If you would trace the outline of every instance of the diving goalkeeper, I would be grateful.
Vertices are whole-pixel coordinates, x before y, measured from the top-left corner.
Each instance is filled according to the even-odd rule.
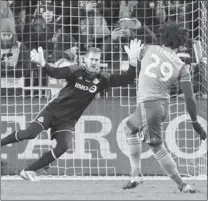
[[[139,55],[143,45],[142,43],[136,39],[130,43],[130,52],[128,52],[130,63],[129,69],[123,74],[108,74],[110,73],[100,71],[100,64],[101,54],[99,49],[91,47],[86,53],[85,58],[85,65],[73,65],[60,68],[55,68],[49,65],[44,58],[43,50],[40,46],[37,52],[34,48],[30,53],[32,63],[33,62],[45,70],[45,71],[50,77],[58,79],[65,79],[67,83],[65,87],[60,90],[56,97],[51,100],[39,113],[26,130],[17,130],[1,140],[1,147],[11,143],[19,142],[20,141],[34,139],[44,130],[51,128],[51,139],[55,139],[57,143],[55,147],[45,154],[39,159],[28,167],[24,169],[20,172],[20,175],[23,179],[33,181],[38,181],[35,171],[49,165],[52,162],[57,159],[69,149],[72,148],[72,140],[74,133],[74,128],[76,123],[84,111],[94,98],[96,94],[107,88],[127,85],[133,83],[135,78],[137,62],[136,55]]]

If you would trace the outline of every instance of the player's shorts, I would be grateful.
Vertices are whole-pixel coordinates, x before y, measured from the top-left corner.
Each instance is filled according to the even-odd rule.
[[[35,117],[36,118],[32,121],[38,123],[43,129],[44,130],[49,130],[47,129],[51,128],[51,133],[50,131],[51,136],[51,140],[53,140],[55,136],[56,135],[62,132],[66,131],[66,132],[68,131],[73,134],[74,134],[74,130],[76,122],[75,120],[70,121],[69,119],[69,122],[64,122],[57,118],[57,117],[51,114],[53,113],[46,109],[44,109]]]
[[[137,108],[134,114],[131,115],[127,121],[127,125],[131,130],[133,135],[134,134],[138,132],[140,137],[143,138],[142,140],[147,143],[152,145],[161,143],[163,142],[162,135],[162,123],[165,119],[168,113],[168,103],[169,102],[165,101],[155,100],[157,101],[148,101],[141,103],[139,103]]]

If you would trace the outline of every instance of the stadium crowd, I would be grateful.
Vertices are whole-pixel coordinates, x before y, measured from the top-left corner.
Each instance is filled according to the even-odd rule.
[[[58,62],[59,64],[65,61],[75,62],[79,62],[79,56],[84,54],[89,47],[97,47],[101,49],[102,55],[102,62],[112,65],[114,69],[118,69],[119,61],[128,59],[123,48],[132,38],[136,38],[141,39],[144,44],[156,44],[159,39],[159,31],[160,25],[169,20],[177,21],[186,26],[190,31],[191,38],[196,38],[199,34],[198,23],[197,18],[198,12],[193,12],[199,3],[184,3],[184,1],[161,1],[157,0],[147,1],[131,0],[81,1],[39,0],[24,1],[20,0],[8,1],[0,1],[1,13],[1,30],[1,77],[13,77],[18,78],[23,76],[27,78],[24,85],[29,86],[31,81],[30,77],[33,76],[35,85],[38,86],[42,78],[41,84],[47,86],[47,81],[46,76],[43,71],[40,78],[40,73],[36,66],[30,62],[29,53],[33,48],[37,49],[39,46],[43,47],[48,62],[54,63]],[[206,85],[205,74],[207,66],[200,61],[196,61],[193,48],[193,40],[186,47],[182,48],[180,53],[184,53],[181,57],[189,66],[193,76],[194,89],[195,93],[199,92],[204,95],[206,92]],[[172,90],[173,94],[181,92],[177,87]]]

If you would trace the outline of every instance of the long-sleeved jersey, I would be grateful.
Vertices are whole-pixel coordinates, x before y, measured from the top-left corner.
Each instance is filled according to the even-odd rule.
[[[84,66],[74,65],[69,66],[60,68],[55,68],[46,63],[44,68],[46,73],[52,78],[61,79],[66,79],[67,83],[65,87],[60,90],[59,92],[44,108],[48,110],[61,121],[65,122],[74,121],[78,120],[86,108],[91,102],[97,93],[98,93],[104,89],[118,86],[122,86],[133,83],[135,76],[135,67],[131,66],[129,68],[125,73],[121,75],[117,74],[110,74],[105,72],[101,72],[92,77],[86,70]]]
[[[169,99],[169,91],[172,85],[179,81],[181,82],[186,81],[191,81],[190,75],[184,67],[184,63],[181,60],[176,54],[176,53],[169,48],[161,46],[155,45],[150,45],[147,50],[143,58],[141,63],[141,67],[138,84],[138,102],[143,102],[147,100]]]

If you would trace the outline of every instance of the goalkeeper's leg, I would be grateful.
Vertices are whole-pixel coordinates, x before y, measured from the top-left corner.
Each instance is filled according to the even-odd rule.
[[[58,131],[56,135],[53,137],[56,139],[57,143],[54,149],[52,149],[48,152],[44,153],[42,157],[25,169],[25,171],[35,171],[49,165],[52,162],[57,159],[63,154],[70,148],[72,148],[72,140],[73,136],[72,131]]]
[[[58,133],[54,138],[56,139],[57,143],[55,148],[50,150],[49,152],[44,153],[42,157],[32,164],[25,169],[23,169],[20,173],[20,175],[23,179],[36,182],[37,181],[39,181],[36,175],[35,171],[39,169],[43,168],[47,166],[52,162],[57,159],[63,154],[70,148],[72,147],[72,138],[73,136],[71,131],[58,131]]]
[[[41,131],[46,130],[49,128],[50,122],[52,117],[51,116],[51,112],[50,112],[47,110],[44,109],[40,111],[40,112],[29,126],[26,130],[19,130],[15,131],[1,140],[1,147],[6,145],[9,144],[25,140],[35,139],[41,132]]]
[[[39,124],[36,122],[32,122],[29,127],[25,130],[18,130],[13,132],[9,135],[2,139],[1,140],[1,147],[6,145],[9,144],[25,140],[28,140],[36,138],[40,133],[43,129],[43,127]]]
[[[170,178],[177,184],[180,191],[186,193],[194,193],[194,190],[192,190],[191,186],[185,183],[181,177],[179,173],[175,162],[172,158],[168,153],[164,147],[162,142],[161,144],[149,144],[153,152],[156,159],[160,165],[163,170],[166,174]]]

